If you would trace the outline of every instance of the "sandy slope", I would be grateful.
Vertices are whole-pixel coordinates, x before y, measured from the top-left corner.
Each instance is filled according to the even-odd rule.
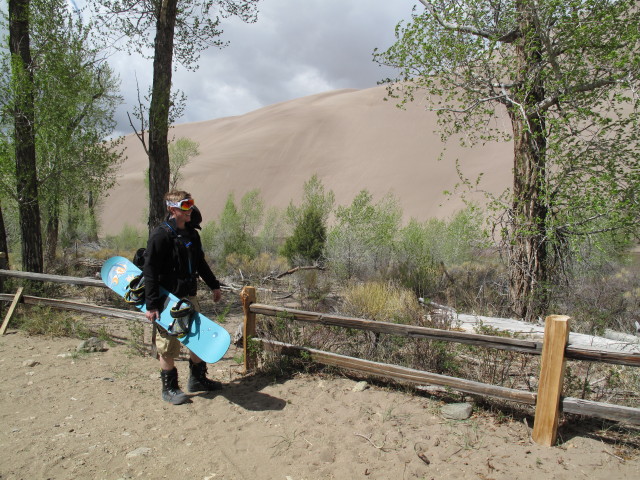
[[[423,220],[435,216],[444,217],[463,206],[459,196],[448,201],[443,191],[453,189],[458,180],[454,159],[461,159],[465,174],[474,180],[479,173],[484,172],[484,188],[496,193],[510,185],[512,146],[508,144],[490,144],[462,150],[455,141],[449,142],[442,161],[437,160],[445,147],[436,131],[435,114],[418,105],[410,105],[406,111],[399,110],[392,102],[384,102],[385,88],[381,86],[363,90],[338,90],[268,106],[244,115],[176,126],[171,133],[174,138],[187,137],[199,142],[201,154],[185,168],[182,186],[193,194],[205,214],[205,221],[217,218],[229,193],[233,192],[237,200],[249,190],[259,189],[267,206],[285,207],[290,201],[299,202],[303,184],[315,173],[327,188],[334,191],[338,204],[349,204],[360,190],[367,189],[377,198],[391,192],[399,199],[406,218],[413,217]],[[143,227],[146,202],[143,177],[148,161],[137,138],[131,134],[125,141],[127,160],[122,166],[117,185],[104,203],[101,216],[103,234],[118,233],[124,222]]]
[[[241,367],[232,359],[240,353],[233,345],[222,361],[209,366],[210,375],[225,383],[220,394],[194,394],[191,403],[177,407],[161,402],[156,360],[130,355],[126,344],[113,345],[107,352],[70,357],[79,340],[29,337],[10,329],[0,340],[0,362],[2,385],[0,392],[0,479],[81,479],[170,478],[243,480],[364,479],[509,479],[631,479],[640,476],[640,460],[621,445],[604,443],[589,426],[565,425],[560,432],[562,442],[558,447],[546,448],[530,443],[528,426],[516,418],[501,421],[477,410],[469,421],[446,421],[438,411],[443,402],[378,385],[359,392],[353,391],[357,378],[302,374],[280,379],[265,375],[241,376]],[[122,330],[123,321],[102,319],[102,325]],[[177,364],[184,385],[188,367],[184,361]],[[241,318],[231,318],[227,326],[232,332]]]

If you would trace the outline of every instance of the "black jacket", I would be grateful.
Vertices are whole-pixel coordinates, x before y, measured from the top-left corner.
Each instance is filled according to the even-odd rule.
[[[145,260],[143,270],[145,285],[146,310],[162,310],[164,306],[164,299],[160,294],[160,285],[179,298],[196,295],[198,275],[212,290],[220,288],[220,284],[211,270],[205,259],[200,238],[198,232],[192,228],[178,230],[174,219],[170,219],[154,229],[149,237],[144,256]]]

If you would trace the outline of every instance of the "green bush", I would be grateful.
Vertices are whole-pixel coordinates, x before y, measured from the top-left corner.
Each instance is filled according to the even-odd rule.
[[[343,302],[340,310],[346,315],[380,321],[408,324],[415,324],[423,313],[422,309],[412,291],[390,283],[382,282],[368,282],[349,285],[343,292]]]
[[[292,236],[287,239],[282,250],[282,255],[287,258],[292,265],[297,263],[302,264],[309,264],[316,263],[322,257],[326,240],[326,228],[323,221],[322,214],[319,210],[311,208],[305,211],[299,223],[296,225]]]
[[[402,212],[395,197],[389,194],[376,203],[373,203],[373,196],[366,190],[362,190],[348,207],[341,206],[336,209],[336,223],[330,231],[328,236],[326,254],[331,269],[339,279],[358,279],[363,280],[383,277],[389,266],[402,215]]]
[[[105,240],[105,246],[110,249],[121,252],[125,251],[128,252],[134,252],[139,248],[146,247],[148,236],[147,231],[143,232],[132,226],[125,224],[123,228],[119,234],[114,236],[107,236]]]
[[[68,312],[52,310],[48,307],[32,306],[31,307],[22,309],[16,313],[12,322],[12,326],[16,327],[30,335],[43,335],[51,337],[71,337],[88,338],[88,330],[85,324],[70,316]]]
[[[441,276],[441,271],[433,255],[426,225],[413,220],[400,231],[395,252],[395,268],[391,275],[407,288],[411,289],[418,297],[430,297],[436,292],[438,280]]]

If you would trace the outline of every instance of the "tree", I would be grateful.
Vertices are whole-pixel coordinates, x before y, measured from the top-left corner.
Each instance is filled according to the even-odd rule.
[[[46,225],[46,259],[54,260],[63,215],[67,216],[67,240],[76,239],[80,222],[85,219],[89,230],[84,240],[97,239],[96,202],[102,192],[111,187],[115,179],[114,165],[119,161],[121,155],[112,148],[119,142],[103,140],[112,133],[114,125],[113,115],[120,98],[115,94],[117,83],[110,68],[100,57],[100,52],[91,34],[91,25],[83,25],[80,18],[70,12],[66,0],[31,0],[29,22],[30,48],[34,59],[31,71],[31,90],[33,98],[33,116],[32,125],[35,152],[34,179],[38,186],[37,195],[39,210]],[[1,185],[5,194],[20,204],[20,194],[10,193],[25,168],[9,168],[7,162],[2,170]],[[15,75],[2,77],[2,103],[8,105],[20,98],[15,85],[25,84]],[[3,121],[3,142],[16,145],[20,142],[17,129],[10,130]],[[26,223],[20,218],[21,228]]]
[[[153,50],[153,77],[148,118],[148,149],[144,141],[144,127],[137,134],[142,141],[149,158],[149,229],[153,228],[165,215],[164,195],[168,191],[170,174],[168,146],[168,135],[170,112],[172,106],[171,85],[174,58],[186,68],[196,69],[200,51],[211,46],[224,47],[224,43],[217,38],[221,35],[220,17],[236,16],[247,22],[255,21],[258,0],[96,0],[100,16],[108,34],[125,35],[128,39],[127,48],[145,56],[147,49]]]
[[[35,117],[33,67],[30,36],[30,0],[9,0],[9,37],[13,94],[13,104],[12,109],[14,118],[16,190],[18,200],[22,242],[21,241],[22,264],[23,270],[33,272],[43,272],[42,241],[36,167],[36,156],[34,122]]]
[[[257,241],[254,235],[262,220],[263,210],[263,203],[259,196],[258,190],[253,190],[242,196],[239,209],[236,204],[233,192],[229,193],[225,206],[220,215],[218,228],[216,228],[215,237],[216,256],[224,262],[227,256],[231,254],[243,255],[253,259],[257,252]]]
[[[190,162],[191,158],[200,155],[199,143],[185,137],[177,139],[175,142],[170,143],[168,147],[170,166],[170,181],[169,190],[173,190],[177,189],[178,183],[182,178],[181,169]]]
[[[390,86],[389,94],[402,98],[401,105],[423,92],[440,116],[444,137],[464,133],[470,144],[506,138],[513,140],[513,185],[501,228],[508,253],[510,293],[514,313],[529,320],[544,314],[549,303],[549,285],[555,280],[554,267],[565,258],[571,236],[592,236],[616,230],[629,235],[638,235],[640,173],[638,139],[638,81],[640,74],[640,10],[635,0],[528,0],[435,2],[420,0],[425,10],[413,14],[411,22],[397,27],[395,44],[384,53],[375,52],[376,61],[401,69],[401,81]],[[512,131],[506,133],[497,122],[499,108],[505,111]]]
[[[350,207],[340,206],[336,209],[336,223],[329,233],[327,243],[327,257],[339,274],[349,279],[358,275],[362,276],[368,273],[378,273],[388,266],[393,248],[394,241],[399,229],[402,213],[395,199],[390,194],[381,199],[378,203],[374,204],[372,195],[366,190],[362,190],[354,199]]]
[[[251,243],[254,243],[255,237],[259,227],[262,222],[264,214],[264,202],[261,197],[259,189],[254,189],[249,191],[241,198],[239,212],[241,230],[246,239],[251,239]]]
[[[69,11],[66,0],[34,0],[32,17],[33,47],[38,63],[34,71],[36,116],[36,147],[40,195],[46,227],[46,260],[54,261],[63,214],[67,217],[66,241],[77,240],[79,223],[85,219],[89,224],[84,240],[97,240],[97,222],[95,216],[95,200],[115,183],[115,166],[122,157],[115,148],[119,141],[104,141],[114,130],[114,112],[121,99],[117,94],[118,82],[109,66],[102,58],[90,25],[85,25],[79,16]]]
[[[292,236],[286,240],[281,253],[288,259],[291,264],[295,264],[298,260],[307,263],[313,263],[318,261],[323,255],[326,238],[326,227],[323,221],[322,214],[318,209],[308,208],[304,213],[302,218],[295,228]]]
[[[271,207],[265,211],[262,228],[259,233],[258,240],[261,253],[268,253],[275,254],[279,251],[282,241],[281,242],[282,233],[285,229],[286,225],[285,213],[276,207]]]
[[[325,187],[315,173],[303,186],[303,198],[300,206],[296,206],[291,202],[287,208],[286,215],[291,225],[295,227],[302,219],[308,210],[317,210],[321,215],[322,220],[325,225],[333,209],[335,201],[335,194],[331,191],[325,192]]]
[[[293,228],[293,233],[285,242],[282,249],[282,254],[292,263],[302,260],[308,262],[317,262],[323,254],[327,235],[327,222],[335,201],[335,194],[331,191],[325,192],[324,186],[315,173],[303,186],[303,198],[300,206],[296,206],[291,202],[287,209],[286,215],[290,224]]]

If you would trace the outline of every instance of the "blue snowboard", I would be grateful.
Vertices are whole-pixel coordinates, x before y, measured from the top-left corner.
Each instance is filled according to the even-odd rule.
[[[204,361],[208,363],[215,363],[223,357],[230,345],[230,335],[225,329],[201,314],[195,312],[189,333],[179,339],[182,344]],[[106,285],[123,298],[130,282],[134,277],[141,273],[140,269],[127,259],[123,257],[112,257],[105,262],[101,270],[101,278]],[[170,314],[171,308],[180,300],[163,289],[159,292],[167,297],[160,319],[156,320],[157,324],[167,329],[173,320]],[[147,307],[143,304],[137,307],[141,311],[145,312]]]

